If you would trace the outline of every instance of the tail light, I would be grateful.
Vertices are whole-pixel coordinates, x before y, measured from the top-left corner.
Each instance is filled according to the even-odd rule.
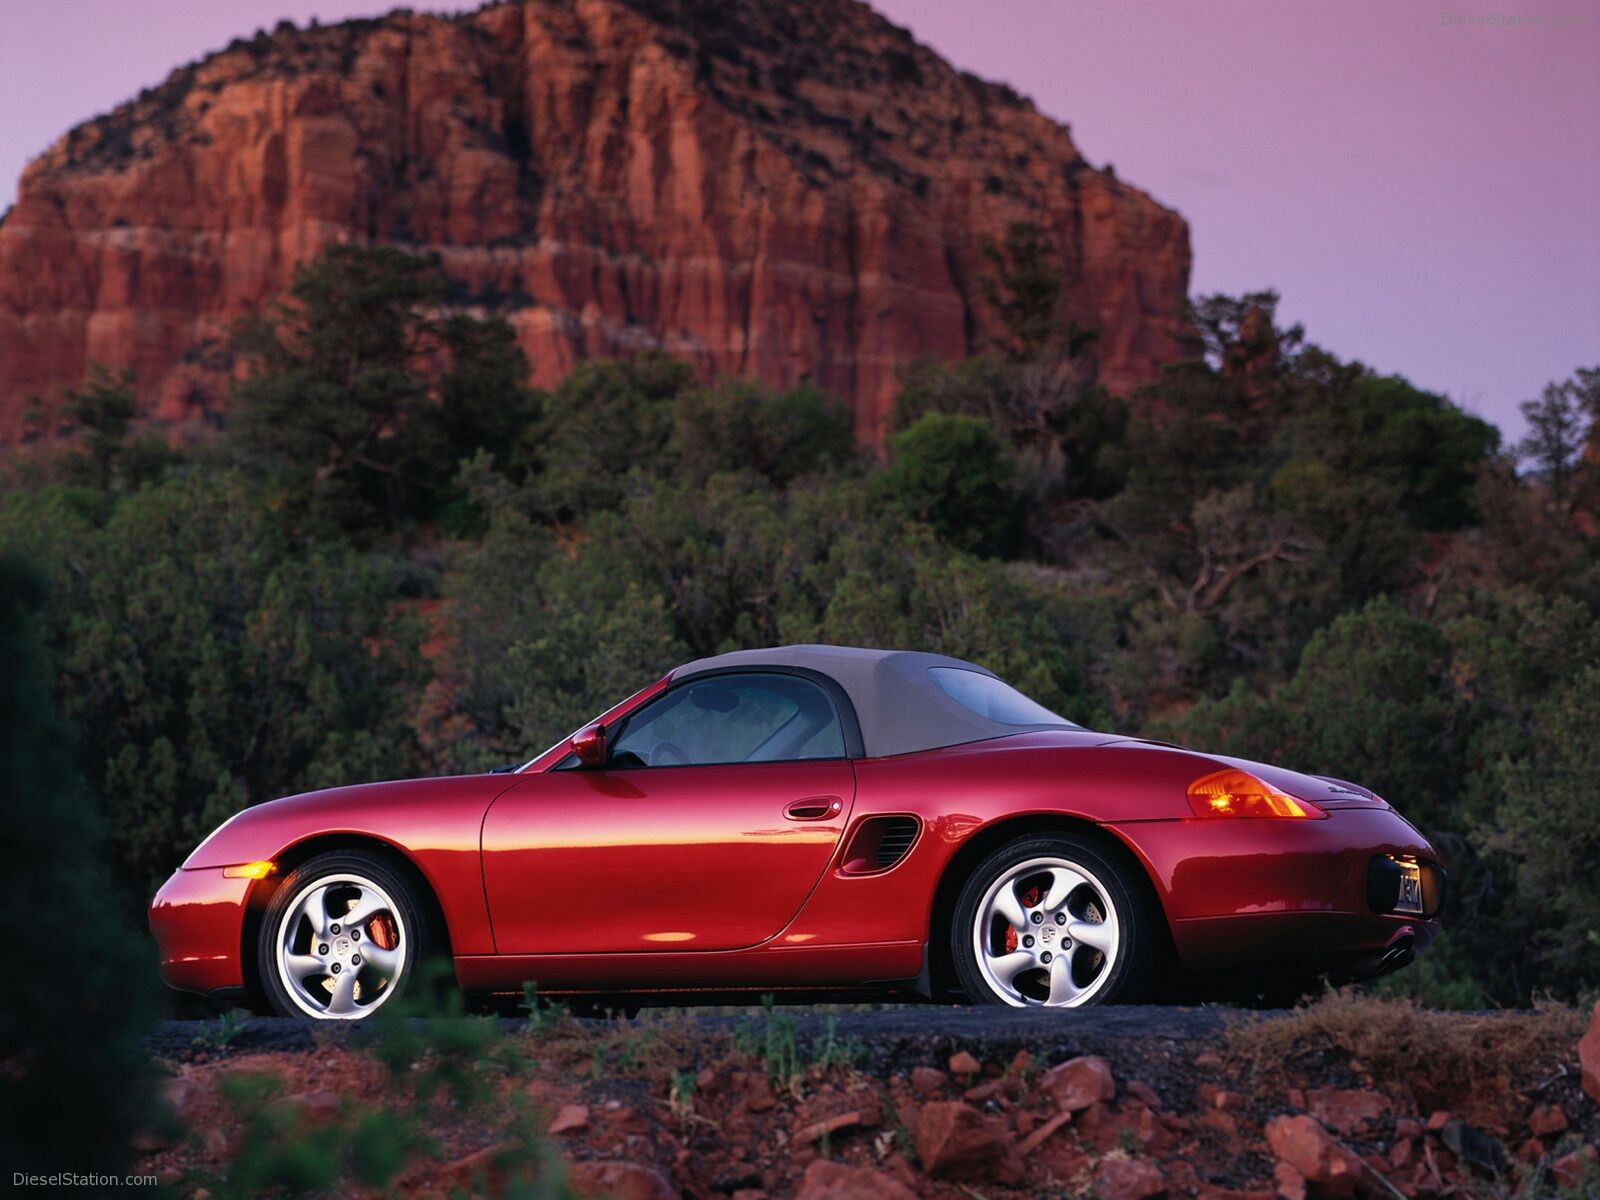
[[[1310,802],[1287,795],[1246,771],[1230,768],[1201,777],[1190,784],[1187,793],[1190,805],[1196,816],[1210,818],[1263,818],[1326,819],[1327,814]]]

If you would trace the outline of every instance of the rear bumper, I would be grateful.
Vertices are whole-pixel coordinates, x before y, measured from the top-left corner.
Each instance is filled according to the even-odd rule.
[[[205,994],[244,987],[241,947],[244,919],[252,879],[225,877],[220,867],[177,870],[156,894],[149,911],[149,926],[159,949],[161,977],[172,988]]]
[[[1330,809],[1327,821],[1191,820],[1123,824],[1115,829],[1144,860],[1161,893],[1180,960],[1192,971],[1207,972],[1277,963],[1360,978],[1396,968],[1431,944],[1441,929],[1430,904],[1430,918],[1373,910],[1373,858],[1413,858],[1435,873],[1440,855],[1414,828],[1390,808],[1372,807]]]
[[[1404,965],[1431,945],[1442,928],[1437,920],[1357,913],[1267,913],[1173,921],[1173,937],[1182,963],[1194,973],[1211,973],[1268,966],[1297,967],[1309,974],[1327,973],[1341,980],[1372,978]]]

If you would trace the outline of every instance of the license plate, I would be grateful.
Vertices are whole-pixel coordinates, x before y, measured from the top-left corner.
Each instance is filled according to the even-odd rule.
[[[1413,864],[1399,863],[1400,876],[1398,896],[1395,905],[1395,912],[1420,915],[1424,912],[1422,885],[1420,867]]]

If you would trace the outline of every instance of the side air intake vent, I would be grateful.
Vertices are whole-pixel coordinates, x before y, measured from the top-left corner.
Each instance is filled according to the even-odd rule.
[[[852,875],[873,874],[891,869],[906,856],[915,842],[921,826],[920,819],[907,815],[869,817],[860,823],[852,835],[840,869],[843,874]]]
[[[876,854],[876,864],[879,869],[887,869],[900,860],[910,848],[916,837],[919,823],[913,818],[905,817],[883,819]]]

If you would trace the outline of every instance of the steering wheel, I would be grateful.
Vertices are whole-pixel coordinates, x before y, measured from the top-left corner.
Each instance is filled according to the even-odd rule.
[[[650,766],[688,765],[689,761],[688,756],[676,743],[669,741],[660,741],[653,747],[650,758]]]

